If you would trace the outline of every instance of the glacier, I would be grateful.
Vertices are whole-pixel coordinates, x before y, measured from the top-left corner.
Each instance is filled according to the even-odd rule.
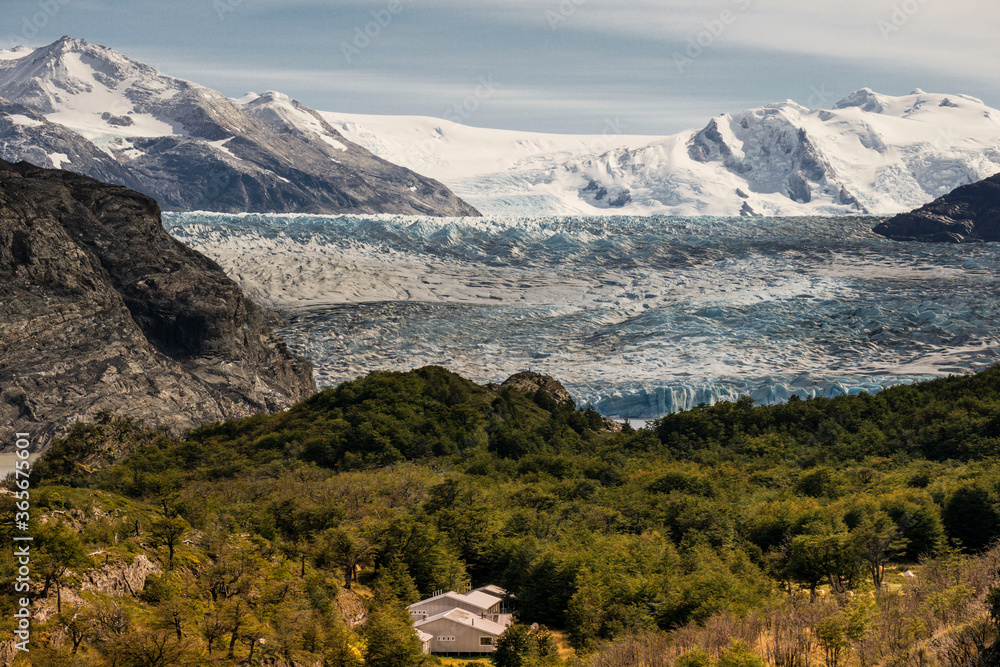
[[[802,397],[864,393],[928,378],[976,371],[1000,361],[999,244],[901,244],[874,235],[870,229],[882,219],[859,217],[733,218],[655,216],[428,218],[408,216],[335,216],[191,213],[165,213],[164,224],[176,238],[213,258],[256,300],[282,313],[289,323],[280,329],[292,350],[313,360],[318,385],[326,387],[377,369],[404,370],[428,364],[441,365],[479,382],[496,382],[527,368],[560,378],[578,402],[620,419],[650,420],[667,413],[748,395],[762,405]]]

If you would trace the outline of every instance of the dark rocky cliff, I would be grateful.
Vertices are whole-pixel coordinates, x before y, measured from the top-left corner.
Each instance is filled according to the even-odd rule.
[[[36,446],[65,431],[77,420],[92,420],[100,411],[131,416],[178,431],[205,422],[282,409],[315,391],[310,362],[292,355],[267,326],[267,313],[250,301],[213,261],[177,242],[163,230],[156,201],[123,187],[108,185],[74,173],[0,161],[0,446],[10,444],[13,431],[30,432]]]
[[[987,179],[958,188],[952,192],[912,212],[900,214],[875,227],[874,231],[893,240],[935,242],[1000,242],[1000,173]]]

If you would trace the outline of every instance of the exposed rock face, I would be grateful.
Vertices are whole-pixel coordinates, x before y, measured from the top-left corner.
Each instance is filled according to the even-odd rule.
[[[559,405],[566,405],[575,406],[575,402],[568,391],[561,383],[550,376],[531,371],[524,371],[511,376],[500,385],[503,388],[509,388],[529,396],[541,391]]]
[[[793,117],[805,110],[790,102],[783,105],[776,105],[735,115],[724,115],[714,119],[691,139],[688,145],[688,156],[699,163],[720,162],[731,172],[744,178],[754,192],[780,192],[795,202],[804,204],[813,201],[814,191],[828,193],[834,188],[831,180],[835,175],[830,165],[803,128],[796,127],[789,114]],[[737,195],[744,199],[749,197],[743,190],[738,190]],[[745,216],[745,205],[740,214]]]
[[[3,159],[61,168],[133,188],[156,198],[164,210],[205,210],[222,212],[379,213],[449,216],[476,216],[480,214],[438,182],[388,162],[344,138],[334,128],[317,121],[315,133],[292,133],[262,121],[214,90],[164,74],[102,46],[67,37],[33,51],[6,52],[13,57],[0,58],[0,116],[0,143]],[[305,114],[316,113],[299,104]]]
[[[204,422],[282,409],[315,391],[310,363],[292,355],[266,324],[267,313],[250,301],[213,261],[177,242],[163,230],[157,203],[145,195],[68,172],[0,161],[0,444],[11,444],[13,432],[29,432],[37,449],[78,421],[90,421],[98,411],[129,416],[179,431]]]
[[[558,405],[575,408],[575,401],[563,385],[551,376],[542,374],[532,371],[524,371],[511,376],[501,384],[501,388],[510,388],[529,397],[541,392]],[[624,425],[606,417],[602,417],[603,430],[615,433],[621,432]]]
[[[876,227],[874,231],[893,240],[935,242],[1000,242],[1000,173],[982,181],[964,186],[912,212],[898,215]]]
[[[588,185],[580,190],[581,197],[588,198],[592,204],[601,208],[621,208],[631,202],[632,198],[630,190],[618,185],[614,185],[606,186],[591,179]]]
[[[104,566],[88,571],[81,587],[83,591],[92,590],[97,591],[113,597],[119,597],[127,595],[135,595],[144,589],[147,577],[152,574],[158,574],[163,571],[158,565],[149,560],[145,554],[139,554],[129,563],[116,562],[112,563],[105,562]]]
[[[12,162],[26,161],[39,166],[52,166],[59,168],[61,164],[72,165],[76,171],[106,182],[112,182],[135,189],[142,186],[131,172],[83,137],[63,126],[49,121],[34,110],[0,97],[0,159]]]

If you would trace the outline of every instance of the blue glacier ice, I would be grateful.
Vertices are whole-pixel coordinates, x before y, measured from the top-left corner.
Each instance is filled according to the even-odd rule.
[[[326,386],[379,369],[401,370],[437,363],[479,382],[499,381],[527,367],[560,378],[579,402],[620,418],[652,419],[673,411],[749,396],[759,403],[866,392],[932,377],[975,371],[1000,361],[1000,244],[899,244],[873,235],[873,218],[692,218],[656,217],[436,219],[410,217],[165,213],[164,224],[177,238],[211,256],[256,299],[280,311],[289,321],[280,331],[295,351],[314,360],[318,384]]]

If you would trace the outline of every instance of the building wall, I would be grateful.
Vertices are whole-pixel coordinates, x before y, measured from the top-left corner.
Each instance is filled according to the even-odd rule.
[[[434,636],[430,643],[432,653],[491,653],[495,650],[494,646],[481,646],[480,637],[489,636],[496,642],[496,637],[490,633],[474,627],[469,627],[446,618],[442,618],[419,626],[421,630]],[[440,641],[439,637],[454,637],[456,641]]]

